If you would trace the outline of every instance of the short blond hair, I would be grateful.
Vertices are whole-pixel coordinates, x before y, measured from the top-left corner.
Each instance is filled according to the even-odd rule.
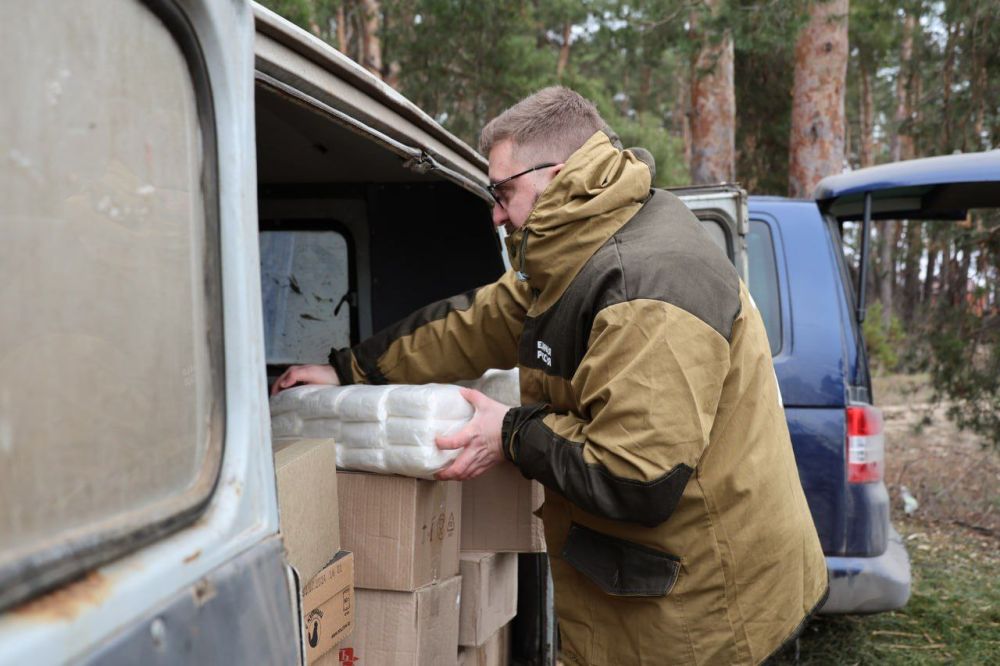
[[[578,149],[596,132],[605,128],[606,124],[593,103],[571,89],[561,86],[552,86],[540,90],[507,109],[487,124],[480,134],[480,152],[487,157],[494,146],[505,140],[511,140],[516,155],[529,154],[531,159],[559,162],[563,162]]]

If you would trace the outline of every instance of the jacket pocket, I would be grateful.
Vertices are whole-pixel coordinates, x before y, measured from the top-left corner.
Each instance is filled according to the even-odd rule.
[[[570,564],[602,589],[607,594],[617,596],[661,597],[667,595],[675,584],[680,571],[680,559],[648,547],[600,533],[572,522],[561,556]]]

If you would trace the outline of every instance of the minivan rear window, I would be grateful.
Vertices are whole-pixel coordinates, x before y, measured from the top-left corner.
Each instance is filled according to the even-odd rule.
[[[782,329],[779,285],[773,238],[769,225],[765,222],[751,219],[747,239],[748,265],[748,287],[762,317],[768,338],[772,356],[778,355],[782,346],[781,333]]]

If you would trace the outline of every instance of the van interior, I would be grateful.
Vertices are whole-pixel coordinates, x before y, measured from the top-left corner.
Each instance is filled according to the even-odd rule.
[[[290,363],[325,363],[331,348],[349,347],[424,305],[493,282],[503,271],[498,237],[492,225],[489,206],[482,198],[434,171],[422,172],[406,167],[406,158],[330,113],[307,104],[261,81],[256,88],[257,178],[264,330],[269,383]]]

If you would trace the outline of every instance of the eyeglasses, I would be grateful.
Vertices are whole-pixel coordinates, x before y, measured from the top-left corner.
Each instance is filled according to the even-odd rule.
[[[505,208],[504,197],[499,188],[511,181],[519,177],[535,171],[556,166],[556,163],[547,163],[534,166],[530,168],[499,181],[491,183],[486,188],[497,204]]]

